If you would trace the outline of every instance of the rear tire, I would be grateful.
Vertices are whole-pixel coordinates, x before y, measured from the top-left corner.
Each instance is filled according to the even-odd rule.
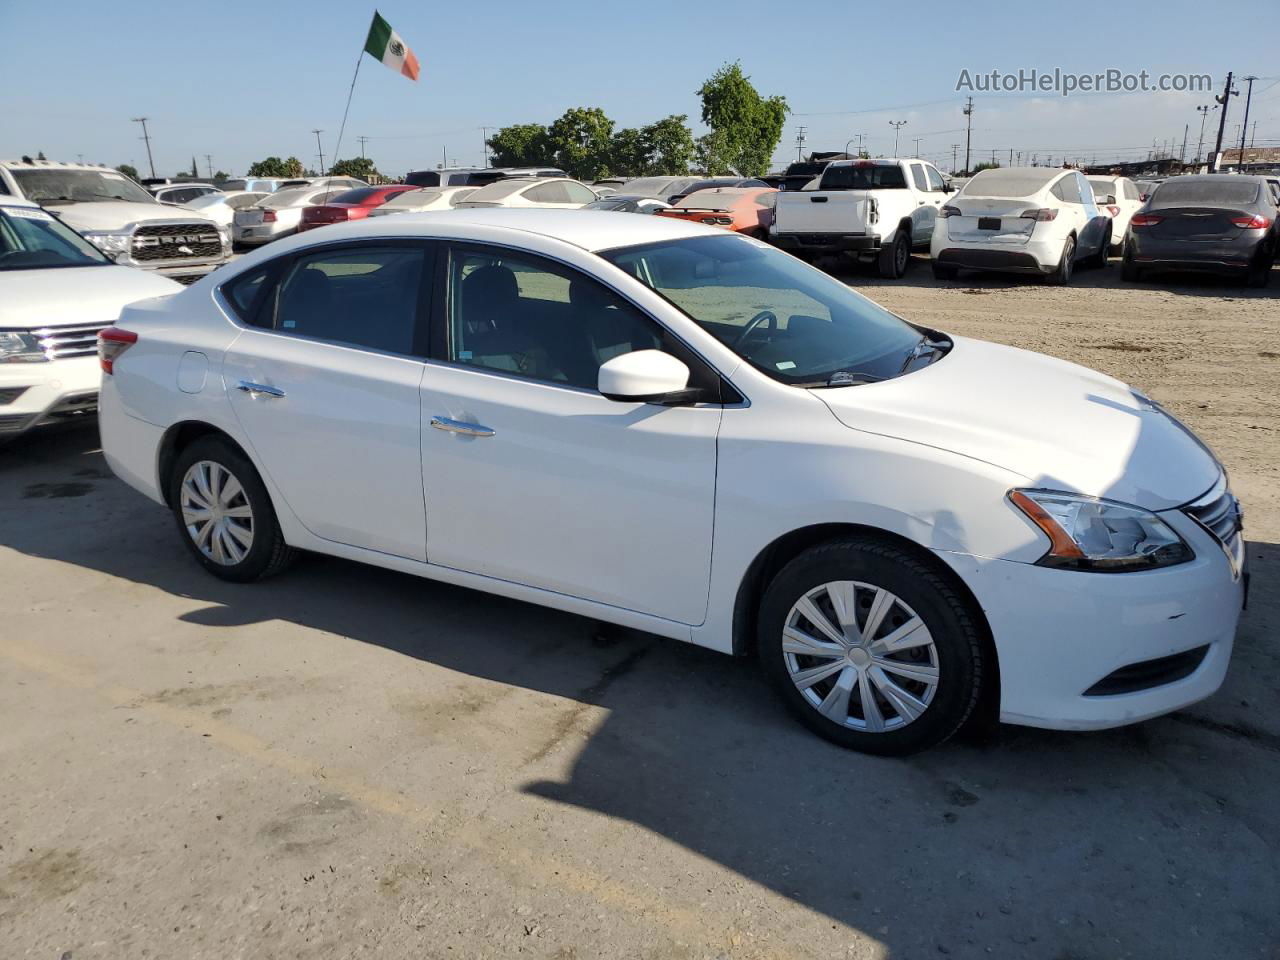
[[[225,580],[242,583],[256,581],[284,570],[297,554],[284,540],[267,490],[255,468],[235,445],[222,436],[207,436],[196,440],[176,458],[169,479],[169,500],[181,538],[198,561],[211,574]]]
[[[1245,281],[1247,286],[1251,288],[1266,288],[1269,284],[1275,257],[1275,250],[1260,250],[1247,271]]]
[[[1110,247],[1111,233],[1111,226],[1109,225],[1107,230],[1106,238],[1096,253],[1089,256],[1082,264],[1095,269],[1104,269],[1107,265],[1108,251]]]
[[[890,279],[900,279],[905,273],[910,260],[911,250],[911,240],[909,232],[900,228],[895,232],[893,241],[889,246],[881,248],[877,261],[877,266],[880,277]]]
[[[1126,246],[1121,263],[1121,280],[1125,282],[1137,282],[1141,281],[1143,273],[1142,268],[1138,266],[1134,259],[1132,248]]]
[[[1066,285],[1070,280],[1073,269],[1076,243],[1074,237],[1069,236],[1064,243],[1063,251],[1059,262],[1055,269],[1045,277],[1045,283],[1052,285]]]
[[[768,586],[761,605],[757,643],[762,668],[787,707],[808,729],[839,745],[878,755],[904,755],[925,749],[947,740],[963,725],[979,701],[987,666],[981,630],[954,586],[908,550],[871,538],[848,538],[809,549],[786,565]],[[807,617],[806,609],[827,620],[825,626]],[[836,601],[843,603],[846,616],[842,618]],[[836,644],[827,631],[842,639]]]

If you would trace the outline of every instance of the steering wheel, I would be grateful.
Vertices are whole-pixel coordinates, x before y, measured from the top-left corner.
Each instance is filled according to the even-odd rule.
[[[751,318],[740,333],[734,340],[730,346],[735,348],[742,344],[751,333],[759,326],[768,321],[772,329],[777,329],[778,325],[776,316],[771,310],[762,310]]]

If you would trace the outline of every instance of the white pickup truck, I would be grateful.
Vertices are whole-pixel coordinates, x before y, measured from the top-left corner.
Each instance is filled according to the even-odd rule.
[[[120,172],[98,164],[71,164],[25,158],[19,161],[0,162],[0,198],[17,197],[32,201],[95,245],[116,263],[149,270],[183,283],[190,283],[230,260],[231,250],[230,232],[205,215],[159,202],[138,184]]]
[[[912,248],[929,247],[937,212],[953,190],[938,170],[927,162],[916,159],[862,159],[831,162],[824,170],[817,190],[785,191],[779,194],[770,239],[777,246],[807,261],[820,255],[849,253],[864,261],[875,260],[881,277],[899,278],[906,272]]]

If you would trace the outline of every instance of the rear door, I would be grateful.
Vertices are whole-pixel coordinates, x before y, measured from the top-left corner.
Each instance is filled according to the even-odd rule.
[[[927,244],[931,238],[938,206],[930,187],[926,165],[921,162],[911,162],[910,167],[910,175],[914,198],[914,208],[912,212],[912,236],[914,245]]]
[[[420,459],[420,386],[427,352],[425,304],[432,274],[434,247],[428,243],[376,241],[322,247],[278,264],[264,291],[241,316],[249,322],[225,354],[222,373],[232,406],[257,460],[299,520],[314,535],[330,541],[425,561],[425,522]],[[254,280],[253,272],[236,279],[238,283]]]

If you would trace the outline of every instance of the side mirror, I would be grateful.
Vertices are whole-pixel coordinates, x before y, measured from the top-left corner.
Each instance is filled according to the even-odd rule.
[[[658,350],[649,349],[622,354],[604,363],[598,371],[598,390],[607,399],[618,402],[666,404],[671,405],[696,402],[699,391],[687,389],[690,372],[685,364],[669,354]]]
[[[1103,205],[1114,205],[1117,203],[1115,195],[1107,195],[1103,201]]]
[[[955,187],[949,183],[945,183],[942,188],[943,192],[949,194],[955,192]]]

